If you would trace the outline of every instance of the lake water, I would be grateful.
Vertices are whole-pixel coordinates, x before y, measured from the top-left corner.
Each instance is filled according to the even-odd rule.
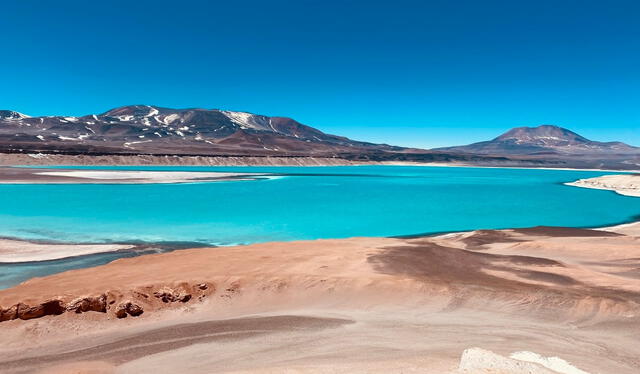
[[[277,173],[280,177],[262,180],[180,184],[137,184],[0,185],[0,236],[72,242],[195,242],[216,245],[227,245],[274,241],[362,236],[392,236],[480,229],[523,227],[539,225],[594,227],[626,222],[640,214],[640,199],[603,191],[564,186],[563,182],[609,174],[605,172],[552,170],[387,166],[357,166],[353,167],[105,167],[99,169],[261,172]],[[33,276],[104,263],[131,253],[86,256],[72,259],[0,266],[0,289]]]

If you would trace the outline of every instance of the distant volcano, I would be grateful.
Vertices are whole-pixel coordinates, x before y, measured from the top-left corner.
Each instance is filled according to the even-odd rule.
[[[583,154],[587,155],[640,154],[640,148],[631,146],[621,142],[603,142],[593,141],[567,129],[552,125],[543,125],[536,127],[520,127],[512,129],[490,141],[485,141],[462,146],[438,148],[440,150],[480,154],[511,155],[542,155],[546,154],[569,155],[578,155]]]

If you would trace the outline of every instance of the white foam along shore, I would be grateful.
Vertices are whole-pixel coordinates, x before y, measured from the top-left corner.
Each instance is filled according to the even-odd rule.
[[[565,183],[565,185],[587,188],[593,189],[608,190],[617,192],[619,194],[627,196],[640,197],[640,175],[636,174],[618,174],[578,180],[574,182]]]
[[[110,181],[116,183],[179,183],[203,181],[216,181],[234,179],[251,179],[257,176],[261,176],[264,174],[248,173],[201,172],[160,171],[135,171],[113,170],[62,170],[58,171],[54,171],[36,172],[36,174],[47,176],[76,178],[89,180]]]
[[[18,240],[6,239],[0,239],[0,263],[8,263],[31,262],[53,260],[92,254],[111,252],[132,248],[135,246],[126,244],[71,244],[41,243]]]

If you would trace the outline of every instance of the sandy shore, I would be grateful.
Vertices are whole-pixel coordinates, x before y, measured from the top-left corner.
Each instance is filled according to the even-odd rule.
[[[147,171],[125,170],[84,170],[62,169],[16,168],[0,167],[0,184],[102,184],[106,183],[115,184],[174,183],[209,182],[237,180],[251,180],[259,178],[267,178],[273,175],[265,173],[237,173],[215,172],[192,172],[170,171]]]
[[[640,237],[632,234],[633,224],[602,230],[547,228],[471,232],[413,239],[367,238],[262,244],[211,249],[193,249],[117,260],[107,265],[37,278],[0,293],[3,344],[0,348],[0,365],[6,373],[39,372],[152,373],[179,372],[344,373],[477,373],[488,372],[525,373],[637,373],[640,369],[640,262]]]
[[[608,175],[594,178],[582,179],[574,182],[566,183],[566,185],[587,188],[614,191],[622,195],[629,196],[640,197],[640,174],[622,174],[620,175]]]

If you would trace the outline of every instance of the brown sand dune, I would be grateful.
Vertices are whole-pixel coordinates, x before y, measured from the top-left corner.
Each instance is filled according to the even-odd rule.
[[[640,369],[640,274],[640,237],[628,233],[630,228],[599,230],[540,228],[495,231],[489,230],[410,239],[368,238],[263,244],[223,248],[185,250],[118,260],[96,268],[77,270],[28,281],[11,289],[0,291],[0,329],[4,343],[0,349],[0,365],[4,372],[69,372],[162,373],[261,372],[268,373],[403,372],[452,373],[505,358],[497,367],[535,367],[541,373],[550,371],[539,363],[523,364],[506,356],[515,351],[532,351],[547,357],[557,356],[590,373],[637,373]],[[488,349],[498,354],[487,353],[460,363],[461,353],[472,346]]]

